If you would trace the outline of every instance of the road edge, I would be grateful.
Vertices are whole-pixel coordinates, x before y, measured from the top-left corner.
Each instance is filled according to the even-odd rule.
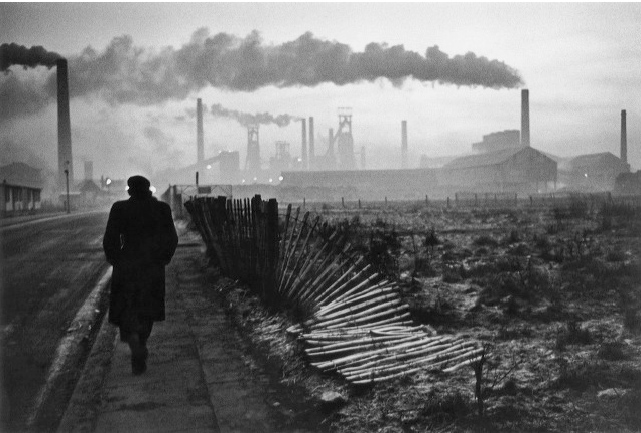
[[[105,311],[101,311],[99,307],[111,280],[112,269],[110,265],[100,276],[97,284],[87,297],[83,305],[79,310],[67,331],[67,335],[60,340],[53,360],[47,374],[47,378],[37,395],[27,418],[27,425],[29,429],[37,428],[42,419],[47,403],[51,396],[53,391],[63,375],[73,370],[84,348],[86,351],[86,342],[90,339],[90,335],[96,324]]]

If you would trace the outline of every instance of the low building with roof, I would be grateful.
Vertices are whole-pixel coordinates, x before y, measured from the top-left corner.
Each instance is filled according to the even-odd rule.
[[[543,192],[556,188],[557,174],[557,163],[543,153],[531,147],[521,147],[465,156],[456,159],[443,166],[439,173],[439,184],[445,187],[453,187],[463,190],[485,192],[508,191],[521,192]]]
[[[568,189],[580,191],[612,191],[615,186],[616,180],[619,175],[630,171],[630,165],[608,151],[602,153],[588,154],[575,157],[564,163],[559,165],[559,181]]]
[[[33,212],[40,209],[41,201],[41,194],[44,184],[41,174],[41,170],[20,162],[16,162],[4,166],[0,166],[0,181],[2,181],[2,186],[0,192],[1,216],[8,216],[23,213]]]

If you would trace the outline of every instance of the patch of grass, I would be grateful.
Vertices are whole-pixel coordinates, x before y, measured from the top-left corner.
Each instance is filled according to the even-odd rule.
[[[559,369],[559,376],[556,382],[556,386],[560,388],[567,388],[579,391],[584,391],[591,388],[604,389],[616,387],[625,388],[641,388],[641,371],[625,365],[617,365],[602,360],[594,361],[590,360],[571,364],[564,358],[558,359]]]
[[[420,411],[420,415],[429,419],[434,423],[438,424],[449,423],[466,416],[472,409],[472,401],[457,391],[457,392],[440,395],[433,393],[429,395]]]
[[[488,235],[482,235],[474,239],[473,243],[478,246],[483,246],[494,247],[498,246],[498,241],[492,237]]]
[[[624,360],[628,358],[624,350],[624,345],[619,342],[604,342],[599,348],[597,355],[599,358],[610,361],[619,361]]]
[[[555,347],[558,351],[563,351],[567,345],[580,345],[591,344],[593,341],[593,337],[589,330],[582,328],[576,321],[572,320],[567,322],[565,329],[558,333],[556,340]]]

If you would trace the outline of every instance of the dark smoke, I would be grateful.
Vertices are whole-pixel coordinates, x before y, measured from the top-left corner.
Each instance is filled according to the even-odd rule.
[[[128,36],[115,37],[102,53],[88,47],[78,55],[69,57],[70,89],[72,97],[96,95],[113,104],[126,103],[141,105],[157,104],[169,100],[181,100],[191,93],[208,86],[235,91],[253,91],[266,86],[286,87],[299,86],[315,86],[325,82],[340,85],[387,78],[399,86],[408,78],[448,84],[494,88],[513,88],[523,84],[518,72],[503,62],[480,57],[473,53],[450,57],[436,46],[428,48],[425,55],[405,50],[402,45],[392,46],[370,43],[363,52],[355,52],[346,44],[318,39],[309,32],[292,41],[277,45],[264,44],[256,30],[243,39],[223,32],[210,37],[208,30],[203,28],[196,31],[189,42],[177,50],[169,47],[157,51],[134,46],[132,38]],[[2,44],[2,71],[12,65],[35,66],[40,64],[51,67],[59,56],[40,47],[25,48],[14,44]],[[23,115],[14,105],[22,103],[19,99],[12,98],[1,102],[12,108],[3,111],[2,119]],[[0,78],[0,94],[12,96],[18,94],[8,88],[18,85],[16,81]],[[42,104],[49,100],[51,89],[55,89],[55,76],[51,76],[48,84],[40,88]]]
[[[300,121],[300,118],[285,114],[274,116],[266,112],[253,115],[236,110],[228,109],[219,104],[214,104],[208,110],[216,117],[222,117],[234,119],[244,126],[263,124],[263,125],[274,124],[278,125],[280,127],[288,126],[292,121]]]
[[[44,66],[50,68],[54,66],[57,59],[63,58],[57,53],[48,51],[41,46],[34,46],[29,48],[13,43],[4,43],[0,45],[0,71],[6,71],[11,65],[22,65],[25,69],[29,67]]]

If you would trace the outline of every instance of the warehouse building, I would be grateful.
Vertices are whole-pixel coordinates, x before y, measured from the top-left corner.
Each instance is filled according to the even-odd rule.
[[[463,188],[469,191],[488,192],[504,191],[523,192],[542,192],[555,189],[557,178],[557,163],[543,153],[531,147],[522,147],[502,150],[457,158],[444,166],[439,174],[439,183],[446,187]]]
[[[568,189],[588,192],[593,191],[611,191],[614,189],[617,177],[622,173],[628,173],[630,170],[630,165],[625,162],[620,158],[609,152],[590,154],[578,156],[559,166],[559,181]]]

